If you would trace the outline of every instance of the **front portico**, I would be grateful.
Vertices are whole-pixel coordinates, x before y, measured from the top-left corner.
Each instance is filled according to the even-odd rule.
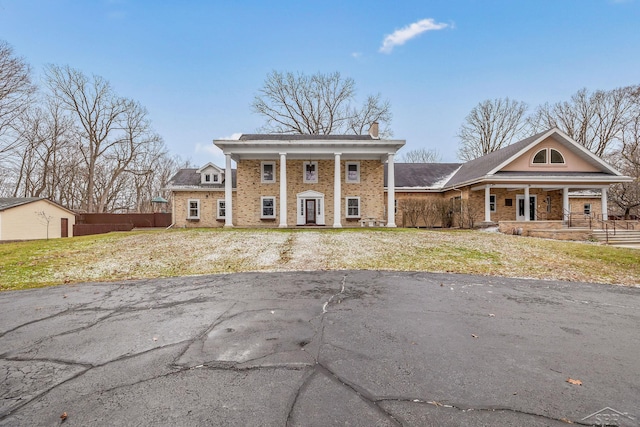
[[[331,225],[337,228],[345,226],[359,226],[360,217],[371,217],[386,221],[389,227],[396,227],[393,214],[386,218],[384,203],[384,166],[386,162],[393,171],[394,154],[405,144],[403,140],[382,140],[372,135],[242,135],[239,140],[217,140],[213,143],[223,150],[227,160],[226,168],[231,170],[231,160],[237,162],[237,183],[236,198],[233,208],[226,211],[225,226],[274,226],[281,227],[313,225]],[[233,189],[225,187],[225,201]]]

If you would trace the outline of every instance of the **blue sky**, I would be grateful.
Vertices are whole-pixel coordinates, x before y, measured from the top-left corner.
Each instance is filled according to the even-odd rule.
[[[254,133],[263,122],[262,118],[251,111],[250,103],[271,70],[312,73],[337,71],[355,80],[359,99],[378,92],[392,103],[394,138],[407,140],[406,150],[425,147],[438,150],[444,161],[456,161],[457,131],[470,110],[482,100],[507,97],[529,103],[531,110],[540,103],[566,100],[580,88],[605,89],[640,83],[640,0],[519,0],[323,1],[75,0],[0,0],[0,39],[7,41],[33,68],[38,79],[45,64],[67,65],[108,79],[119,94],[140,101],[148,110],[155,130],[162,135],[170,151],[201,165],[211,160],[222,165],[222,154],[213,150],[212,140],[238,133]]]

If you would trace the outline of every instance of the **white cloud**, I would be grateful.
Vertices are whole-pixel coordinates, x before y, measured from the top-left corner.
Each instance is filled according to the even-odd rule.
[[[216,139],[225,140],[239,140],[240,136],[241,138],[242,133],[234,133],[229,136],[221,137]]]
[[[391,53],[395,46],[403,45],[405,43],[409,40],[414,38],[420,34],[427,31],[440,30],[451,26],[445,23],[436,23],[433,18],[428,18],[412,23],[405,27],[395,31],[391,34],[385,37],[379,51],[383,53]]]
[[[351,53],[351,56],[356,59],[358,59],[362,57],[362,53],[360,52],[355,52]]]

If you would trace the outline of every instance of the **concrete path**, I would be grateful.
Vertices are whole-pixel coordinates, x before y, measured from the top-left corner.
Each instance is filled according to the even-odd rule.
[[[100,425],[177,426],[566,426],[568,421],[592,426],[614,417],[620,426],[640,424],[640,288],[440,274],[347,271],[243,274],[75,285],[0,294],[0,426],[96,426]]]

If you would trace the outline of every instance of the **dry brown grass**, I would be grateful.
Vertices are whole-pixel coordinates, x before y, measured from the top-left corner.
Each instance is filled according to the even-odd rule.
[[[19,289],[71,282],[102,281],[249,271],[275,271],[357,269],[446,272],[606,283],[638,286],[640,282],[640,250],[609,247],[591,243],[564,242],[473,231],[435,231],[410,229],[348,230],[225,230],[191,229],[185,230],[134,232],[35,242],[15,243],[0,245],[0,289]]]

